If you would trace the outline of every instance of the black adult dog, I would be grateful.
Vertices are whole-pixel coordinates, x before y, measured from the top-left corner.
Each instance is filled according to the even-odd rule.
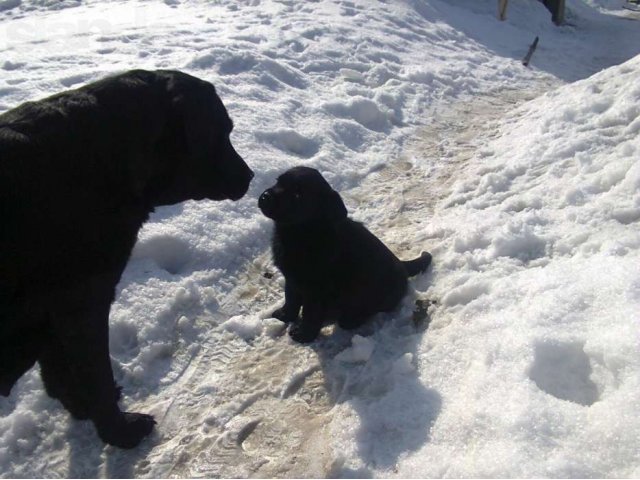
[[[117,447],[133,448],[153,429],[154,421],[150,415],[122,412],[118,406],[120,390],[114,382],[108,347],[108,317],[115,289],[137,237],[137,232],[156,206],[172,204],[190,199],[237,200],[245,194],[253,174],[228,140],[233,125],[212,84],[180,72],[135,70],[112,77],[35,102],[26,103],[0,116],[0,378],[0,394],[7,396],[18,378],[38,361],[47,393],[60,401],[75,418],[92,420],[102,440]]]
[[[280,176],[275,186],[266,190],[259,199],[259,207],[265,215],[275,221],[272,249],[275,263],[285,277],[285,305],[273,313],[274,317],[292,325],[288,333],[296,341],[303,343],[314,341],[326,319],[334,319],[343,329],[352,329],[361,325],[375,313],[394,310],[407,291],[407,278],[428,269],[432,256],[425,251],[416,260],[402,262],[376,237],[361,224],[348,218],[346,208],[339,194],[331,187],[317,170],[306,167],[294,167]],[[302,307],[302,318],[297,318]]]

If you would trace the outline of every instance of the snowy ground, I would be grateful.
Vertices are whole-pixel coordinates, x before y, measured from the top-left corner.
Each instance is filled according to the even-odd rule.
[[[506,23],[495,20],[495,0],[322,1],[256,0],[104,2],[0,0],[0,110],[128,68],[177,68],[214,82],[237,125],[231,140],[257,174],[248,195],[240,202],[190,202],[158,210],[140,235],[111,313],[111,353],[127,409],[154,413],[158,431],[133,452],[102,446],[89,423],[72,421],[58,403],[46,397],[35,369],[21,380],[8,399],[0,399],[0,477],[152,477],[467,476],[640,477],[640,309],[640,82],[640,22],[616,0],[569,0],[568,25],[557,29],[537,0],[511,0]],[[434,255],[434,268],[412,282],[415,289],[396,313],[379,317],[354,334],[329,327],[313,346],[294,345],[267,313],[282,300],[282,280],[271,264],[268,251],[270,224],[256,209],[257,196],[284,168],[303,163],[319,168],[342,194],[353,217],[363,221],[404,259],[428,248]],[[519,63],[536,35],[541,39],[529,70]]]

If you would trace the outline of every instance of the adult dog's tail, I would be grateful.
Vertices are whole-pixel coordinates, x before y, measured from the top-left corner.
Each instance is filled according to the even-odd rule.
[[[432,259],[432,255],[427,252],[422,252],[420,256],[414,260],[406,261],[401,261],[406,271],[408,276],[411,277],[423,272],[428,268],[430,264]]]

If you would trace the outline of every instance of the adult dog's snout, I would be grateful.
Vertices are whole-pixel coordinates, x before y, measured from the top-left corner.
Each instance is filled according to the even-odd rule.
[[[231,146],[232,154],[230,158],[231,160],[228,165],[227,178],[225,185],[227,190],[228,198],[235,201],[241,198],[245,195],[254,176],[254,173],[241,156]]]

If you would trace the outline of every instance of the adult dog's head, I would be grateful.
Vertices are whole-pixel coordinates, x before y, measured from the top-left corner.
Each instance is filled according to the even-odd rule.
[[[234,125],[212,84],[189,75],[175,71],[158,71],[153,73],[159,77],[166,88],[165,93],[168,99],[167,114],[155,147],[155,157],[162,163],[149,168],[145,196],[157,206],[177,203],[188,199],[237,200],[245,194],[253,177],[253,173],[232,145],[229,137]],[[140,75],[150,73],[139,71]]]
[[[334,190],[318,171],[312,168],[300,166],[292,168],[279,176],[275,185],[264,192],[259,199],[259,206],[264,215],[270,218],[280,225],[303,225],[307,223],[334,222],[347,217],[347,210],[339,194]]]

